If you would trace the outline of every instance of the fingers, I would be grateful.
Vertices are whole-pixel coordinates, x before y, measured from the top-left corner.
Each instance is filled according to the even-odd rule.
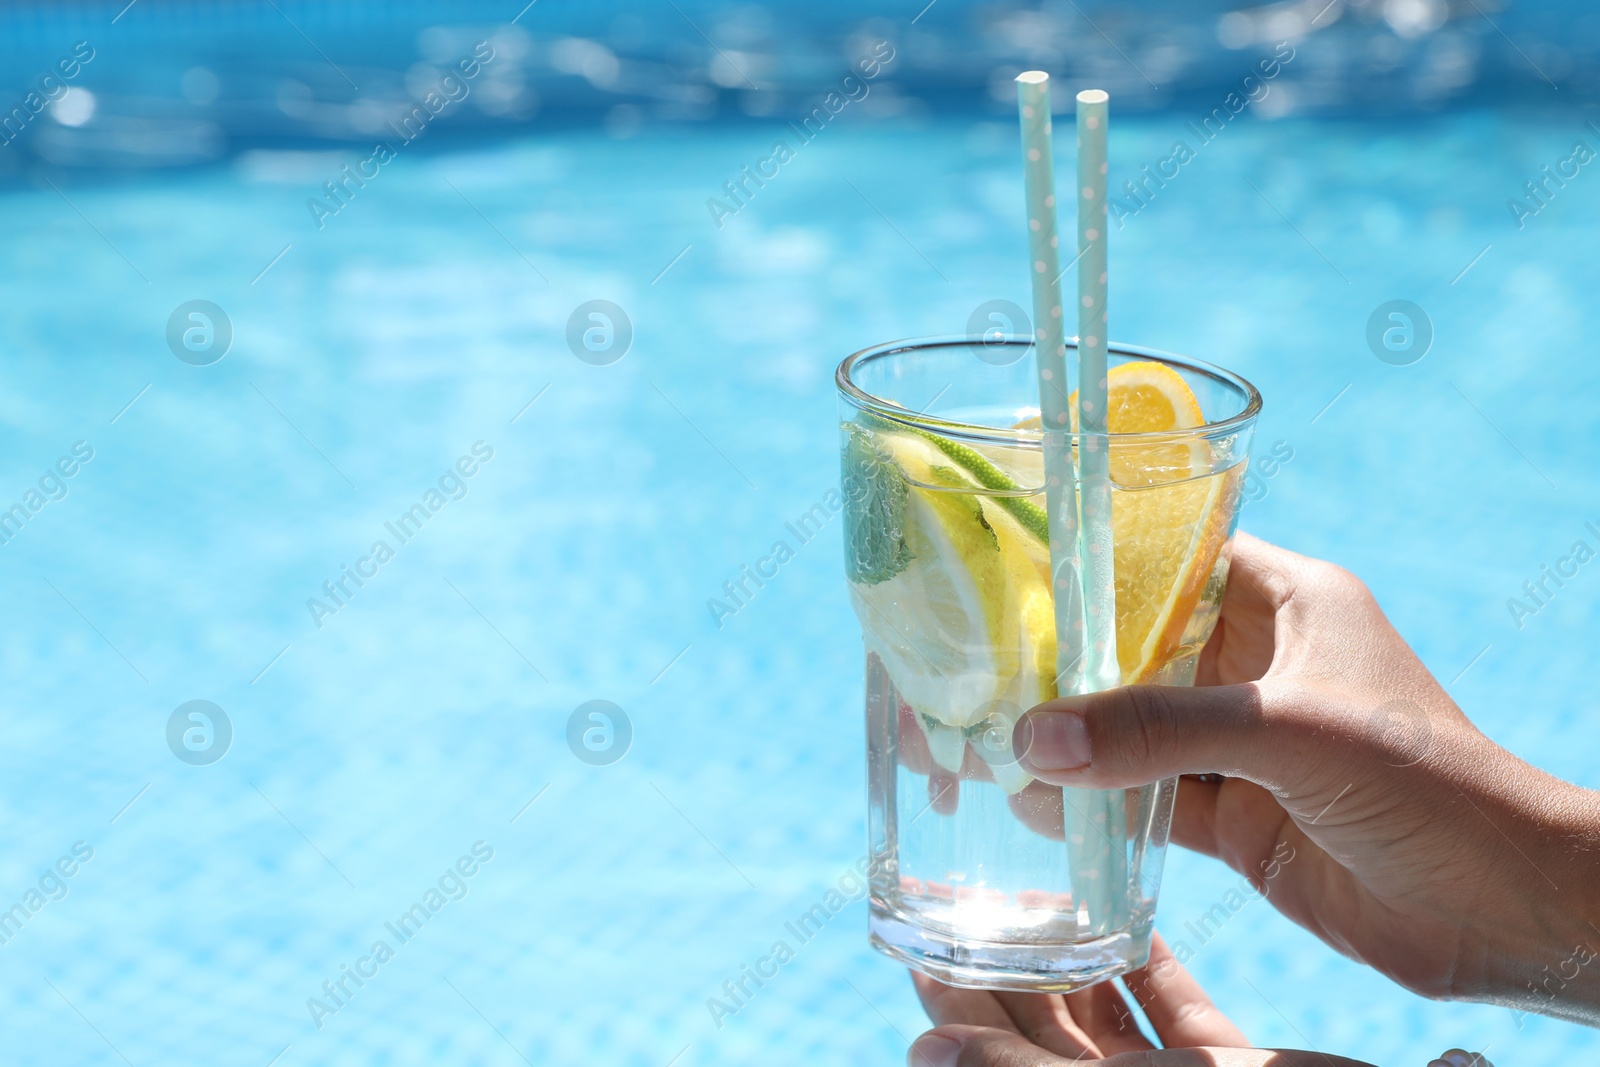
[[[1022,1036],[1005,1030],[959,1025],[940,1027],[921,1035],[907,1053],[907,1067],[1063,1067],[1070,1064],[1080,1064],[1090,1052],[1085,1049],[1066,1058],[1045,1052]]]
[[[911,978],[917,994],[930,1020],[937,1026],[960,1024],[976,1027],[983,1027],[1016,1030],[1011,1018],[992,991],[950,987],[919,972],[911,971]]]
[[[1231,549],[1228,590],[1225,595],[1228,601],[1235,601],[1242,607],[1263,606],[1275,612],[1293,596],[1299,574],[1308,566],[1320,562],[1240,531],[1234,538]]]
[[[1057,787],[1038,782],[1032,782],[1021,791],[1008,797],[1008,805],[1014,816],[1030,829],[1041,836],[1058,841],[1064,841],[1064,804],[1062,791]]]
[[[1017,1034],[1031,1044],[1059,1056],[1099,1058],[1153,1049],[1115,984],[1106,982],[1063,996],[956,989],[914,972],[911,977],[930,1018],[940,1027],[965,1026]],[[1150,964],[1125,979],[1167,1047],[1199,1046],[1249,1047],[1242,1034],[1217,1010],[1196,982],[1181,968],[1158,936],[1153,942]],[[930,1059],[936,1051],[952,1055],[954,1050],[933,1039],[923,1051]]]
[[[1007,1031],[1021,1035],[1034,1045],[1060,1055],[1070,1057],[1101,1054],[1074,1021],[1062,997],[1054,994],[1034,994],[967,989],[949,986],[918,972],[910,972],[913,984],[928,1016],[938,1027],[965,1026]]]
[[[1277,648],[1277,612],[1293,592],[1292,554],[1242,533],[1235,539],[1230,552],[1229,577],[1216,626],[1200,657],[1195,684],[1213,686],[1260,680],[1271,667]]]
[[[1201,987],[1176,960],[1158,933],[1153,937],[1150,959],[1145,967],[1129,973],[1123,980],[1142,1008],[1164,1045],[1168,1047],[1206,1046],[1244,1048],[1251,1047],[1249,1041],[1216,1007]]]
[[[900,701],[897,715],[898,723],[898,761],[914,774],[927,774],[933,763],[925,734],[918,724],[915,713],[906,703]]]
[[[953,815],[959,807],[959,778],[947,770],[935,764],[930,769],[928,777],[929,806],[937,815]]]
[[[1091,1056],[1099,1058],[1108,1050],[1089,1037],[1076,1019],[1065,998],[1055,994],[1034,994],[1014,992],[996,992],[996,999],[1010,1017],[1016,1030],[1024,1037],[1039,1047],[1056,1054],[1069,1057]]]
[[[994,782],[994,775],[989,763],[968,743],[962,747],[959,771],[953,771],[933,758],[928,737],[915,711],[901,700],[897,712],[898,762],[914,774],[927,775],[929,808],[939,815],[953,815],[959,808],[961,780]]]
[[[1044,1052],[1019,1035],[1007,1031],[962,1025],[942,1026],[920,1036],[907,1053],[906,1067],[1085,1067],[1085,1055],[1066,1058]],[[1362,1062],[1316,1052],[1222,1048],[1182,1048],[1124,1053],[1093,1061],[1095,1067],[1276,1067],[1373,1067]]]
[[[1065,996],[1073,1017],[1091,1042],[1100,1049],[1101,1056],[1110,1056],[1131,1052],[1149,1051],[1154,1047],[1141,1030],[1125,1000],[1112,982],[1106,981]]]
[[[1171,832],[1172,841],[1188,849],[1223,860],[1241,873],[1255,875],[1262,871],[1261,861],[1267,858],[1291,832],[1285,824],[1286,812],[1278,798],[1257,784],[1238,778],[1225,778],[1218,782],[1209,782],[1186,776],[1180,778]]]
[[[1179,780],[1171,830],[1171,840],[1180,846],[1216,858],[1219,853],[1217,837],[1217,809],[1223,782],[1203,780],[1186,775]]]

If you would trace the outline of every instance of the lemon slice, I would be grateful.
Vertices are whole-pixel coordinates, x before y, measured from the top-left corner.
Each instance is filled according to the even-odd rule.
[[[1011,585],[1016,590],[1014,614],[1004,637],[1018,647],[1019,653],[1016,671],[999,695],[999,699],[1026,710],[1056,695],[1055,678],[1056,672],[1054,603],[1049,590],[1050,564],[1047,545],[995,497],[982,500],[986,519],[995,534]]]

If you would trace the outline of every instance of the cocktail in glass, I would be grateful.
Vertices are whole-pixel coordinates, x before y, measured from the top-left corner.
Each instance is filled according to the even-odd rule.
[[[1177,780],[1117,791],[1063,789],[1032,779],[1016,759],[1012,729],[1028,709],[1057,695],[1056,631],[1045,508],[1043,451],[1029,340],[951,338],[894,343],[856,353],[839,367],[847,581],[865,641],[871,871],[870,930],[875,947],[952,985],[1068,991],[1132,969],[1146,960]],[[1241,377],[1197,361],[1120,345],[1110,348],[1110,435],[1091,443],[1066,433],[1068,447],[1108,447],[1111,474],[1118,658],[1124,683],[1189,685],[1218,613],[1259,394]],[[1164,429],[1119,433],[1119,424]]]

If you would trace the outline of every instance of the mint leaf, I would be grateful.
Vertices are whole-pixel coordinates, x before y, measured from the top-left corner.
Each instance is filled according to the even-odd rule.
[[[849,580],[857,584],[872,585],[890,579],[907,568],[914,557],[904,538],[905,505],[908,488],[900,471],[890,455],[874,439],[871,433],[854,424],[846,423],[847,440],[842,455],[842,474],[846,509],[846,572]]]

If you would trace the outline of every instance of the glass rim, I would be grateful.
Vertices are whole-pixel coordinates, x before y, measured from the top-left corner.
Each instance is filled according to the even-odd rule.
[[[1045,430],[1005,428],[958,421],[908,409],[867,392],[854,381],[852,375],[859,365],[906,352],[961,346],[1002,344],[1030,348],[1035,344],[1031,338],[1008,335],[998,340],[977,340],[964,335],[945,335],[898,340],[871,346],[849,355],[836,367],[835,382],[840,395],[877,416],[909,427],[934,429],[944,435],[982,443],[1041,445]],[[1245,400],[1243,410],[1227,418],[1184,429],[1105,435],[1120,441],[1167,441],[1226,436],[1251,424],[1261,412],[1264,401],[1255,386],[1240,375],[1208,362],[1154,348],[1114,342],[1107,343],[1108,354],[1154,361],[1202,375],[1238,391]],[[1076,351],[1077,338],[1065,338],[1066,349]],[[1069,438],[1076,441],[1078,433],[1068,433]]]

